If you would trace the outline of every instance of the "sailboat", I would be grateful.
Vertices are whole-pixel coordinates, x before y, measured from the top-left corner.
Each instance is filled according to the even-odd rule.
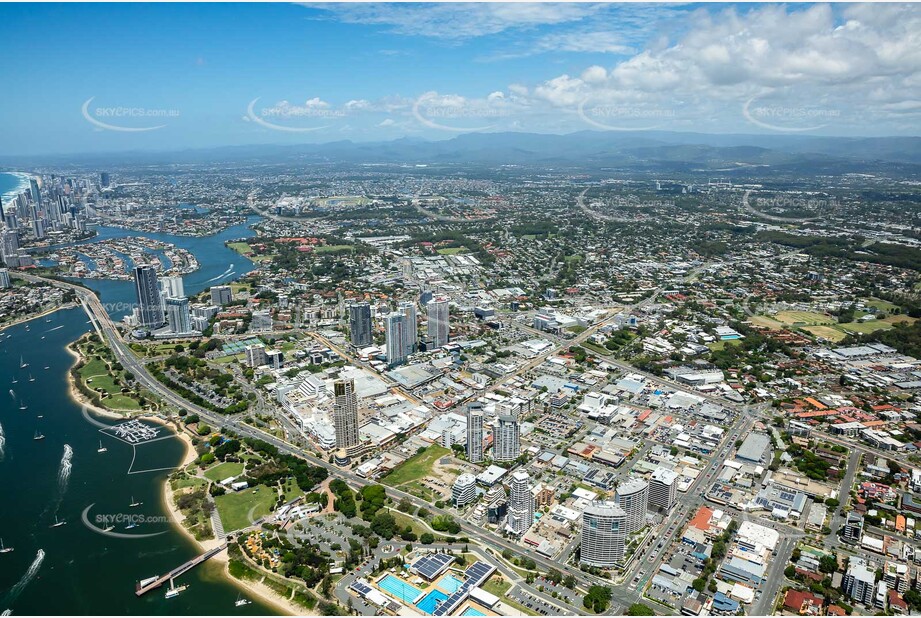
[[[131,502],[129,505],[131,507],[137,507],[143,504],[142,502],[135,501],[134,497],[132,495]]]
[[[242,597],[242,594],[240,594],[235,602],[235,607],[239,607],[251,604],[251,601]]]
[[[10,548],[6,548],[3,543],[2,538],[0,538],[0,553],[7,553],[11,552],[15,549],[11,547]]]
[[[27,405],[23,402],[19,407],[20,410],[25,410],[27,409]]]
[[[102,442],[100,439],[99,446],[99,447],[97,451],[99,453],[103,453],[107,452],[107,448],[103,446]]]
[[[33,439],[37,441],[42,440],[46,437],[38,431],[36,431],[34,435]]]
[[[22,356],[21,357],[20,364],[20,368],[25,368],[29,366],[29,364],[24,362],[24,360]]]
[[[49,527],[54,528],[59,527],[64,525],[67,523],[66,520],[59,520],[55,514],[55,523]]]
[[[125,526],[125,530],[129,530],[134,528],[137,527],[137,523],[136,523],[133,521],[132,521],[127,525]]]
[[[29,377],[29,382],[34,382],[35,380],[34,376],[33,378],[30,372]]]
[[[113,530],[115,525],[109,524],[102,529],[103,532],[108,532]]]
[[[12,379],[12,383],[14,384],[18,383],[18,381],[15,377]]]

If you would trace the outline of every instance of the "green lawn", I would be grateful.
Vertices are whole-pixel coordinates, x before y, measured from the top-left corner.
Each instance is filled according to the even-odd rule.
[[[227,243],[227,247],[243,255],[250,253],[252,251],[251,247],[248,243],[244,242],[230,242],[232,243]]]
[[[244,466],[242,462],[225,462],[212,467],[204,472],[204,476],[210,480],[215,482],[219,482],[227,478],[239,476],[243,472]]]
[[[333,253],[337,252],[350,251],[353,249],[353,245],[320,245],[315,248],[315,253]]]
[[[707,343],[707,347],[712,351],[716,351],[721,350],[727,346],[725,345],[738,345],[742,342],[739,340],[722,340],[708,344]]]
[[[501,598],[504,598],[506,592],[511,588],[512,584],[505,579],[499,576],[494,576],[489,579],[485,585],[481,586],[484,590]]]
[[[437,253],[440,255],[455,255],[465,253],[468,251],[465,247],[450,247],[448,248],[437,249]]]
[[[255,520],[269,513],[271,505],[275,502],[277,495],[275,490],[263,485],[254,488],[250,488],[237,492],[232,492],[219,496],[214,499],[221,521],[226,532],[237,530],[251,525],[251,518]]]
[[[452,451],[438,445],[433,444],[421,453],[415,455],[407,460],[392,472],[382,479],[383,483],[390,486],[397,486],[407,482],[424,478],[430,474],[436,460],[452,453]]]
[[[864,304],[875,309],[890,313],[896,309],[898,309],[896,305],[890,302],[879,299],[873,298],[868,299],[864,299]]]
[[[196,477],[188,477],[173,482],[173,489],[177,490],[189,487],[197,488],[205,485],[206,481],[200,478]]]
[[[877,319],[866,322],[854,322],[839,324],[838,328],[848,333],[857,333],[866,334],[881,330],[889,329],[893,327],[892,323],[886,320],[881,320]]]
[[[130,397],[120,394],[116,394],[105,397],[101,400],[104,405],[115,410],[127,410],[132,411],[141,409],[138,401]]]

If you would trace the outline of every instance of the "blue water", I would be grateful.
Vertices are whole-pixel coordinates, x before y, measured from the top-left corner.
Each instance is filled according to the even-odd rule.
[[[449,594],[452,594],[458,590],[462,586],[463,582],[452,575],[447,575],[438,582],[438,587]]]
[[[19,177],[9,173],[0,173],[0,196],[4,205],[10,202],[13,197],[27,188],[28,183],[23,183]]]
[[[79,406],[68,396],[67,373],[75,361],[64,347],[90,328],[84,310],[74,307],[0,331],[0,416],[5,442],[0,461],[0,485],[3,497],[0,535],[13,552],[0,555],[0,608],[12,610],[14,615],[266,615],[274,610],[258,602],[236,609],[233,604],[240,591],[223,577],[220,563],[205,563],[182,576],[178,583],[191,584],[178,598],[166,600],[162,589],[139,598],[134,593],[136,580],[169,571],[199,553],[199,549],[167,520],[161,500],[163,483],[172,468],[181,461],[184,449],[178,438],[135,447],[112,437],[84,417]],[[118,524],[115,531],[126,534],[159,534],[153,537],[117,538],[102,536],[83,523],[82,514],[86,508],[91,524],[99,514],[140,514],[150,519],[131,531]],[[65,484],[58,478],[65,444],[72,448],[71,474]],[[25,577],[40,548],[45,557],[33,578]],[[51,528],[55,516],[67,522],[63,527]],[[136,509],[127,509],[132,497],[143,504]],[[36,430],[46,435],[43,441],[32,440]],[[97,453],[100,442],[109,450]],[[30,367],[20,368],[20,357]],[[108,426],[114,421],[95,419]],[[165,437],[173,432],[161,428]]]
[[[461,616],[485,616],[485,614],[476,609],[472,607],[468,607],[462,612]]]
[[[377,582],[378,587],[405,603],[410,603],[418,597],[423,591],[405,582],[391,574],[388,574]]]
[[[0,609],[12,609],[16,615],[44,614],[121,615],[129,614],[198,615],[233,614],[266,615],[274,610],[258,602],[239,609],[232,606],[239,590],[224,578],[220,564],[207,562],[182,577],[191,587],[176,599],[164,600],[162,589],[137,599],[133,586],[138,579],[166,572],[197,554],[198,550],[184,535],[166,521],[141,525],[137,533],[163,533],[156,537],[112,539],[95,533],[81,523],[82,512],[115,514],[123,512],[132,495],[145,505],[137,510],[148,516],[165,517],[161,502],[162,484],[171,468],[181,460],[183,448],[179,440],[165,440],[135,449],[100,433],[68,396],[67,373],[74,360],[63,347],[88,330],[87,316],[81,309],[69,309],[0,331],[0,393],[0,421],[6,440],[0,458],[0,484],[4,499],[1,535],[7,547],[15,547],[15,551],[0,558]],[[190,295],[248,273],[252,263],[222,245],[226,240],[254,235],[245,225],[205,238],[178,237],[166,234],[142,234],[186,248],[195,254],[202,269],[183,279]],[[132,282],[124,281],[85,280],[86,284],[99,292],[114,318],[127,313],[135,301]],[[65,443],[73,447],[72,474],[64,490],[57,477]],[[117,228],[100,228],[99,239],[137,235],[141,233]],[[34,578],[24,577],[40,548],[46,554]],[[48,528],[56,515],[68,523],[61,528]],[[108,448],[107,454],[96,453],[100,439]],[[237,274],[221,276],[233,262]],[[39,429],[47,437],[41,441],[31,439]],[[24,370],[19,368],[20,356],[31,366]],[[37,380],[28,382],[29,371]]]
[[[212,286],[219,285],[237,279],[251,270],[253,262],[225,246],[226,241],[242,238],[252,238],[255,234],[248,226],[258,221],[258,217],[251,217],[243,224],[229,228],[215,235],[204,237],[189,237],[160,233],[139,232],[122,228],[103,226],[96,227],[97,236],[90,240],[61,246],[81,245],[113,238],[121,238],[129,236],[143,236],[162,242],[169,243],[192,252],[199,262],[199,269],[183,277],[184,288],[187,295],[194,295]],[[112,317],[117,320],[130,313],[136,302],[133,282],[96,279],[81,280],[88,287],[97,292]]]
[[[434,589],[416,604],[418,608],[428,614],[433,614],[439,602],[441,602],[448,598],[448,595],[443,593],[440,590]]]

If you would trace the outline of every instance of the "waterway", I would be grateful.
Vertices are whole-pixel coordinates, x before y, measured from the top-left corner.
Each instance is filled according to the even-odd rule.
[[[66,375],[74,360],[64,347],[91,328],[81,308],[62,311],[0,331],[0,489],[2,496],[0,539],[15,551],[0,554],[0,610],[10,609],[15,614],[161,615],[272,614],[272,608],[255,600],[251,605],[237,608],[233,605],[241,590],[222,575],[219,563],[204,563],[178,580],[190,586],[176,598],[166,600],[163,588],[138,599],[133,592],[137,580],[166,572],[198,554],[198,547],[169,522],[161,500],[164,479],[183,457],[184,444],[163,426],[158,433],[168,438],[135,447],[103,431],[97,423],[110,425],[118,421],[86,418],[69,396]],[[159,234],[145,234],[191,250],[202,264],[200,270],[185,278],[186,291],[191,294],[247,273],[252,263],[222,245],[225,240],[253,235],[246,226],[237,226],[209,238],[190,238]],[[135,301],[132,282],[87,281],[113,309],[116,318]],[[122,516],[115,524],[115,532],[145,537],[111,539],[83,523],[81,515],[88,506],[88,522],[102,528],[98,515]],[[138,234],[129,230],[102,227],[94,240]],[[126,517],[143,515],[147,519],[134,528],[126,529]],[[219,277],[233,262],[236,274]],[[55,521],[66,521],[66,525],[51,527]],[[100,440],[107,451],[99,454]],[[132,499],[143,504],[130,508]],[[46,437],[35,441],[36,431]]]

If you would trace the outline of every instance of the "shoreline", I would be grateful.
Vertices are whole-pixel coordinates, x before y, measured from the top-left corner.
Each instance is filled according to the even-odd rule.
[[[44,310],[40,313],[16,319],[11,322],[3,324],[0,328],[0,332],[2,332],[9,328],[46,316],[54,313],[58,311],[70,309],[78,307],[79,303],[70,302]]]
[[[223,578],[243,592],[257,599],[262,603],[271,607],[281,615],[316,615],[309,614],[307,609],[293,603],[262,583],[248,580],[240,580],[232,576],[229,572],[229,554],[225,551],[214,556],[211,561],[221,565],[220,573]],[[176,505],[173,499],[173,491],[168,477],[162,485],[161,500],[172,524],[183,536],[196,546],[198,551],[203,552],[218,546],[221,542],[217,538],[203,541],[196,539],[182,523],[185,517]],[[186,455],[180,469],[195,459],[195,452],[191,444],[191,439],[184,432],[180,432],[186,445]]]
[[[32,178],[38,178],[34,174],[16,171],[5,171],[0,173],[18,178],[19,184],[14,188],[6,192],[1,195],[4,204],[8,203],[13,200],[16,196],[29,190],[30,188],[30,182]]]

